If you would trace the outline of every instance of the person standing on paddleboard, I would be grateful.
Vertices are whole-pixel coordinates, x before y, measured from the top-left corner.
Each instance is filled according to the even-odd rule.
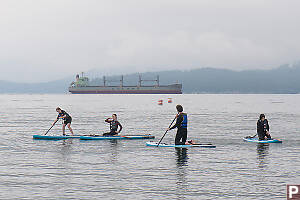
[[[110,123],[110,132],[108,133],[104,133],[103,136],[107,136],[116,135],[121,132],[122,128],[122,126],[117,120],[117,116],[118,115],[114,114],[113,113],[112,118],[107,118],[105,121],[105,122]],[[118,132],[118,127],[120,127],[119,131]]]
[[[268,120],[266,119],[264,114],[260,114],[259,120],[257,122],[257,132],[259,140],[263,140],[267,139],[270,140],[271,138],[269,131],[269,127]]]
[[[63,119],[63,123],[62,127],[63,135],[65,135],[65,126],[67,126],[70,131],[72,135],[74,135],[73,131],[71,127],[72,117],[67,113],[63,110],[61,108],[57,107],[56,110],[58,113],[57,119],[54,121],[52,125],[54,126],[56,122],[60,119]]]
[[[185,113],[183,113],[183,108],[181,105],[177,105],[176,108],[178,112],[178,113],[176,116],[176,124],[170,128],[167,129],[167,131],[170,130],[177,128],[177,133],[175,139],[175,145],[187,145],[194,144],[193,140],[186,142],[187,138],[187,114]]]

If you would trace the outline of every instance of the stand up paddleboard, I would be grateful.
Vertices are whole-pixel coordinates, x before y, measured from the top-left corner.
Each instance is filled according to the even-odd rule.
[[[80,140],[117,140],[115,139],[120,140],[128,140],[145,139],[153,139],[156,137],[154,136],[153,136],[149,134],[150,135],[127,135],[111,136],[80,136]]]
[[[159,146],[157,142],[152,142],[152,141],[150,142],[146,142],[146,146],[164,147],[172,147],[187,148],[193,147],[208,148],[216,148],[216,146],[211,144],[201,144],[185,145],[178,145],[172,144],[160,143]]]
[[[277,139],[265,140],[260,140],[257,138],[246,138],[248,137],[242,139],[247,142],[262,143],[282,143],[282,141]]]
[[[33,139],[44,140],[62,140],[74,138],[78,138],[79,140],[80,136],[81,135],[70,135],[60,136],[56,136],[40,135],[33,135]]]
[[[126,140],[145,139],[154,139],[155,137],[149,134],[150,135],[133,135],[115,136],[101,136],[103,135],[95,136],[87,136],[77,135],[71,136],[73,135],[57,136],[39,135],[33,135],[33,139],[44,140],[62,140],[75,138],[83,140],[113,140],[117,139],[119,140],[121,139]]]

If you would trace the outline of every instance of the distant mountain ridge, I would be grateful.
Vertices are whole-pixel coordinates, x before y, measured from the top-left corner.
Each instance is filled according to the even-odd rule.
[[[291,66],[287,65],[277,68],[269,70],[250,70],[238,71],[223,69],[207,68],[203,68],[185,71],[174,70],[170,71],[153,72],[141,73],[141,74],[144,79],[155,79],[158,74],[160,77],[160,84],[170,84],[178,82],[183,84],[183,92],[186,93],[276,93],[284,93],[289,94],[300,93],[300,63]],[[36,83],[28,84],[0,81],[0,93],[68,93],[68,87],[74,79],[70,77],[66,79],[44,83]],[[124,75],[124,85],[137,85],[138,81],[138,73]],[[107,80],[115,81],[107,83],[113,85],[118,85],[120,76],[108,76]],[[103,80],[99,78],[91,80],[91,84],[96,85],[102,85]]]
[[[40,83],[18,83],[6,81],[0,81],[0,93],[30,93],[28,94],[35,93],[39,93],[43,94],[50,93],[67,93],[67,89],[66,89],[70,83],[73,79],[69,78],[64,79],[55,81]]]

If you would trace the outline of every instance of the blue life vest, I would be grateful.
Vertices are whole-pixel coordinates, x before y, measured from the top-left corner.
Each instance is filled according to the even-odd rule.
[[[183,120],[181,124],[181,128],[187,128],[187,124],[188,122],[187,118],[187,114],[183,113],[182,116],[183,116]]]

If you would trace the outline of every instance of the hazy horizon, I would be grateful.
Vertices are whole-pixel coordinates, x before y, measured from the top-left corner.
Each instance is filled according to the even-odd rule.
[[[182,72],[189,72],[193,70],[206,69],[227,70],[234,72],[242,72],[251,71],[255,72],[259,70],[275,70],[281,68],[279,67],[284,67],[295,68],[293,67],[299,68],[300,66],[300,62],[294,62],[296,63],[283,65],[268,69],[240,69],[242,70],[236,69],[217,68],[213,67],[207,67],[188,69],[169,69],[158,71],[160,70],[154,70],[152,71],[150,70],[142,72],[126,72],[124,73],[120,72],[116,73],[104,72],[98,71],[97,69],[93,69],[85,72],[83,72],[84,76],[88,77],[91,81],[97,79],[102,79],[104,75],[105,76],[109,77],[120,76],[122,75],[127,76],[133,75],[138,73],[145,74],[149,73],[153,74],[157,73],[158,74],[166,72],[173,72],[177,71]],[[5,80],[0,80],[1,81],[9,82],[13,83],[22,84],[45,84],[53,82],[62,81],[66,81],[64,80],[70,79],[70,81],[75,80],[76,75],[78,74],[81,76],[82,72],[78,72],[58,79],[49,79],[42,81],[21,81],[15,80],[17,81]],[[152,76],[155,77],[155,75]]]
[[[254,0],[229,0],[225,2],[214,0],[185,0],[145,1],[131,0],[127,1],[115,0],[110,1],[96,0],[85,1],[81,0],[48,0],[40,1],[36,0],[24,1],[11,0],[0,2],[0,11],[4,17],[0,18],[0,25],[2,30],[0,34],[0,67],[1,71],[0,80],[19,82],[47,82],[73,76],[82,71],[86,72],[95,70],[107,75],[126,74],[138,72],[146,72],[166,70],[185,70],[208,67],[237,70],[262,69],[269,69],[278,67],[284,64],[294,63],[300,60],[300,39],[299,14],[300,1],[294,0],[268,0],[264,1]]]

